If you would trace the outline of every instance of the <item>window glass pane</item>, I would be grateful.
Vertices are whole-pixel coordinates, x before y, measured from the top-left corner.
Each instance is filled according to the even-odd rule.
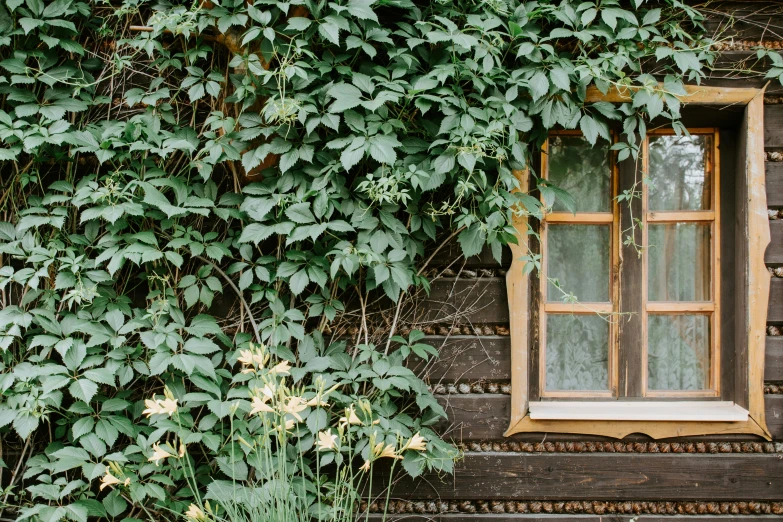
[[[648,301],[710,301],[711,274],[710,259],[711,255],[710,244],[710,224],[678,223],[674,224],[648,224]]]
[[[710,328],[708,315],[659,315],[648,315],[648,390],[703,390],[709,387],[710,351]]]
[[[712,137],[703,135],[681,136],[651,136],[649,142],[649,165],[648,210],[653,211],[680,210],[708,210],[710,206],[710,184],[705,175],[705,164],[708,152],[711,148]]]
[[[583,136],[550,136],[548,151],[548,179],[557,186],[567,191],[575,198],[577,212],[611,211],[611,196],[609,156],[609,143],[602,139],[593,147]],[[568,211],[557,199],[553,206],[553,211]]]
[[[608,387],[609,319],[593,314],[580,315],[562,314],[546,314],[546,351],[545,358],[546,366],[545,391],[608,391]]]
[[[563,302],[564,294],[572,294],[581,302],[609,302],[610,274],[610,227],[606,225],[553,225],[547,225],[547,278],[558,280],[557,284],[550,281],[547,287],[547,302]]]

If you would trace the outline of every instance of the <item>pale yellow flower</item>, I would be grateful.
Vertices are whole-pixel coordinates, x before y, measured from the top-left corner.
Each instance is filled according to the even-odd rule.
[[[168,398],[161,400],[159,399],[145,400],[145,406],[148,408],[141,412],[149,417],[154,414],[166,414],[170,416],[177,411],[177,400]]]
[[[248,366],[252,364],[254,359],[253,354],[251,350],[240,350],[240,356],[237,360],[244,365]]]
[[[274,397],[276,392],[276,389],[274,384],[267,384],[260,390],[259,390],[261,394],[265,397],[266,397],[265,401]]]
[[[299,413],[307,408],[307,405],[301,397],[290,397],[287,402],[282,409],[284,413],[292,415],[294,418],[300,422],[304,421]]]
[[[352,404],[345,410],[346,416],[340,418],[339,422],[344,425],[350,424],[357,425],[363,424],[357,415],[354,408],[354,405]]]
[[[178,454],[179,459],[180,458],[182,458],[185,456],[186,452],[186,446],[182,443],[180,443]]]
[[[147,460],[150,462],[154,462],[157,467],[160,461],[167,458],[174,456],[162,448],[161,448],[159,444],[155,443],[152,447],[153,451],[153,455]]]
[[[370,468],[371,461],[370,460],[366,460],[365,462],[359,469],[364,472],[368,472]]]
[[[104,488],[118,484],[122,483],[118,478],[113,476],[107,467],[106,473],[101,479],[101,484],[99,489],[101,492]]]
[[[250,412],[250,416],[256,414],[263,412],[274,412],[273,408],[266,404],[267,399],[263,399],[258,397],[252,397],[252,408]]]
[[[323,401],[321,395],[317,395],[305,403],[307,404],[305,405],[312,407],[316,407],[318,406],[323,407],[327,407],[328,403],[325,401]]]
[[[403,451],[407,449],[418,451],[426,451],[426,446],[427,440],[423,437],[417,432],[405,445],[402,449]]]
[[[337,435],[331,434],[331,429],[319,432],[318,435],[317,450],[331,450],[337,447]]]
[[[185,514],[186,518],[193,521],[199,522],[203,522],[207,520],[207,516],[199,507],[194,504],[190,504],[188,511]]]
[[[236,359],[243,365],[249,367],[255,365],[259,367],[263,367],[268,356],[263,353],[263,350],[257,349],[252,346],[247,350],[240,350],[240,356]],[[242,372],[250,372],[254,371],[251,367]]]
[[[378,458],[382,458],[386,457],[390,458],[401,459],[402,457],[396,454],[394,446],[390,444],[386,445],[382,442],[376,445],[373,450],[373,454]]]
[[[270,373],[274,375],[290,375],[289,371],[291,368],[287,360],[279,363],[269,370]]]
[[[285,430],[288,431],[292,430],[294,427],[296,423],[294,419],[287,419],[285,425]]]

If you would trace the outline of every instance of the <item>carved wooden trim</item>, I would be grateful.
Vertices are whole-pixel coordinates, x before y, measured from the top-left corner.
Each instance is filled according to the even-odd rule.
[[[764,385],[765,329],[770,289],[770,275],[764,263],[764,252],[770,241],[770,235],[765,186],[764,118],[763,89],[687,86],[688,96],[680,97],[684,102],[715,105],[738,104],[746,105],[747,124],[745,173],[748,190],[747,199],[749,257],[743,285],[747,294],[748,405],[749,419],[743,422],[679,422],[560,420],[531,420],[528,414],[528,276],[523,273],[524,262],[519,259],[526,253],[517,245],[512,246],[513,260],[507,278],[510,318],[512,375],[511,416],[505,436],[525,432],[544,432],[586,434],[622,438],[632,433],[643,433],[655,439],[710,434],[752,434],[771,440],[764,413]],[[621,92],[613,88],[606,96],[594,88],[588,90],[587,102],[621,102],[629,100],[628,91]],[[519,218],[514,221],[520,243],[527,238],[527,219]],[[520,190],[527,190],[528,172],[515,173],[520,180]]]
[[[752,88],[732,88],[701,86],[685,86],[686,95],[679,95],[675,96],[683,103],[705,105],[728,105],[732,104],[747,105],[761,92],[763,102],[763,90]],[[619,103],[631,101],[631,93],[640,90],[641,87],[632,86],[627,88],[611,87],[605,95],[595,87],[587,88],[586,103],[604,102]],[[658,85],[663,89],[663,84]]]
[[[748,189],[748,239],[749,243],[748,290],[748,377],[749,399],[748,407],[750,416],[764,432],[766,437],[770,438],[765,418],[763,378],[764,374],[766,321],[770,290],[770,276],[764,261],[764,254],[770,242],[770,230],[767,208],[764,155],[764,89],[761,89],[747,106],[747,143],[746,170]]]
[[[504,435],[508,436],[512,427],[519,423],[528,414],[528,366],[529,352],[528,348],[529,328],[529,276],[525,268],[526,262],[522,258],[528,253],[524,245],[528,244],[528,218],[526,214],[521,213],[514,216],[514,226],[517,233],[518,244],[510,244],[512,263],[507,273],[506,278],[510,318],[509,326],[511,338],[512,390],[514,390],[511,408],[511,422],[509,431]],[[519,182],[519,192],[529,192],[529,170],[513,171]],[[523,307],[518,305],[524,303]]]

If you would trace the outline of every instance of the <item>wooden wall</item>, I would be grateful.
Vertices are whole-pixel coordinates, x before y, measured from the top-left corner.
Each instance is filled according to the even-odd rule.
[[[775,440],[769,442],[749,436],[707,436],[661,441],[633,435],[621,441],[589,436],[536,433],[502,437],[508,425],[510,402],[510,347],[504,270],[511,263],[507,251],[501,264],[486,251],[471,259],[461,258],[457,244],[445,246],[431,262],[432,292],[419,302],[408,318],[427,332],[426,342],[440,349],[440,361],[428,367],[418,364],[450,416],[439,428],[466,452],[453,477],[427,477],[422,480],[403,479],[397,483],[390,506],[394,520],[483,521],[547,520],[552,522],[697,520],[715,522],[719,520],[756,521],[783,518],[783,269],[783,87],[770,84],[765,101],[765,134],[767,187],[772,243],[764,256],[772,277],[765,372],[766,420]],[[763,70],[764,64],[755,63],[753,47],[760,45],[776,50],[783,49],[783,2],[715,2],[703,6],[709,14],[708,29],[721,32],[732,19],[735,24],[723,33],[721,66]],[[742,72],[716,71],[709,83],[715,85],[764,86],[763,73]]]

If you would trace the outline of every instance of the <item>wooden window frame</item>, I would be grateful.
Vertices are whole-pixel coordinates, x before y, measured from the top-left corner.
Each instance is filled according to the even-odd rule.
[[[738,200],[739,233],[747,243],[746,253],[737,264],[737,339],[744,359],[736,369],[737,377],[735,387],[738,394],[734,401],[709,401],[696,397],[686,402],[645,401],[641,403],[634,402],[642,413],[629,416],[622,406],[612,406],[609,401],[593,401],[590,412],[584,413],[584,402],[552,401],[562,412],[541,411],[541,402],[532,403],[538,411],[538,419],[531,418],[529,408],[529,368],[531,328],[540,310],[530,314],[530,277],[525,268],[528,222],[524,213],[514,220],[520,245],[512,245],[512,265],[507,275],[512,361],[512,391],[510,423],[505,435],[526,432],[576,433],[622,438],[632,433],[643,433],[655,439],[710,434],[754,434],[770,440],[770,434],[765,421],[763,383],[766,317],[769,297],[770,279],[764,261],[764,252],[770,240],[765,187],[763,120],[763,89],[686,86],[686,95],[679,97],[683,103],[697,105],[737,105],[745,107],[743,124],[739,134],[739,164],[744,167],[737,172],[743,190]],[[602,101],[617,103],[629,101],[628,93],[612,89],[607,95],[590,88],[587,95],[587,103]],[[520,191],[528,192],[529,187],[528,171],[515,171]],[[670,408],[670,418],[661,415],[661,408]],[[720,334],[712,334],[713,345],[720,343]],[[712,293],[713,303],[720,303],[720,294]],[[713,260],[719,259],[719,249],[713,247]],[[555,216],[555,220],[567,220],[566,216]],[[648,405],[649,414],[643,413],[644,405]],[[719,190],[712,191],[719,202]],[[715,385],[721,381],[713,374]],[[717,217],[719,207],[712,206]],[[714,355],[721,351],[713,346]],[[612,400],[616,404],[625,402]]]
[[[609,276],[609,302],[586,302],[573,304],[547,301],[548,273],[546,257],[542,254],[539,283],[538,320],[539,324],[538,333],[539,340],[538,359],[538,370],[539,396],[547,398],[612,398],[616,392],[618,344],[618,326],[614,320],[610,325],[609,332],[608,369],[609,391],[549,391],[545,390],[546,374],[546,318],[550,313],[582,315],[598,313],[610,315],[618,312],[619,292],[618,278],[616,272],[619,265],[619,247],[618,243],[619,209],[616,201],[613,196],[610,201],[610,210],[605,212],[579,212],[573,213],[565,211],[549,212],[542,217],[539,236],[541,253],[546,251],[549,224],[559,224],[601,225],[609,227],[610,249]],[[616,163],[613,159],[609,163],[610,175],[610,189],[614,197],[617,192],[619,174]],[[558,130],[550,132],[549,136],[583,136],[579,130]],[[541,178],[549,179],[548,161],[541,161]],[[542,148],[542,157],[548,154],[549,139]],[[609,152],[613,158],[616,154]]]
[[[642,392],[645,397],[677,398],[688,397],[719,397],[721,382],[721,353],[720,310],[721,306],[720,219],[720,163],[717,159],[719,152],[719,128],[693,128],[688,131],[693,135],[701,135],[712,136],[712,145],[709,152],[710,156],[708,162],[705,166],[710,176],[710,211],[650,211],[648,201],[649,191],[646,185],[643,191],[642,210],[643,262],[642,301],[644,308],[642,327]],[[683,223],[710,223],[710,244],[710,302],[650,302],[648,289],[649,275],[648,267],[649,259],[648,241],[649,233],[648,223],[664,224]],[[648,344],[647,337],[650,312],[664,314],[668,312],[674,314],[691,312],[710,316],[710,360],[709,389],[693,391],[651,391],[648,387]],[[644,172],[649,176],[649,145],[651,136],[662,136],[676,134],[670,129],[657,129],[649,131],[645,141]]]

